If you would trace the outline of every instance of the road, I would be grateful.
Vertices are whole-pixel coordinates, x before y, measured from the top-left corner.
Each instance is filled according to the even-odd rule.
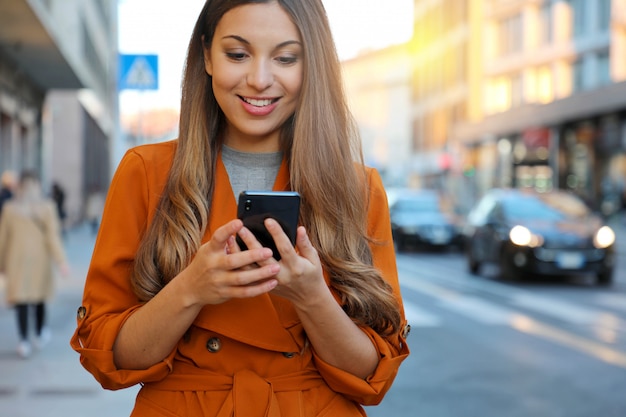
[[[507,417],[565,417],[626,416],[626,255],[620,255],[615,284],[609,288],[596,287],[592,279],[547,279],[512,283],[499,281],[497,267],[489,268],[478,277],[469,274],[462,253],[449,252],[445,253],[407,253],[398,255],[398,265],[407,315],[412,326],[409,342],[412,353],[401,369],[394,385],[380,406],[367,408],[370,417],[405,416],[452,417],[492,416]]]
[[[468,275],[464,257],[458,252],[434,253],[415,252],[398,254],[398,265],[407,315],[412,325],[409,341],[412,353],[403,365],[393,386],[381,405],[367,408],[369,417],[412,416],[443,417],[524,417],[529,416],[552,417],[626,417],[626,254],[620,255],[615,285],[604,289],[582,280],[511,283],[497,281],[497,269],[486,268],[482,277]],[[60,282],[57,295],[50,307],[50,326],[53,332],[52,344],[26,361],[16,357],[15,314],[4,305],[2,289],[0,284],[0,379],[0,417],[65,417],[69,416],[110,417],[128,416],[132,408],[136,388],[113,392],[103,390],[79,364],[78,355],[69,348],[68,340],[74,329],[76,310],[80,303],[82,283],[93,245],[93,238],[86,227],[73,230],[66,238],[74,278]]]

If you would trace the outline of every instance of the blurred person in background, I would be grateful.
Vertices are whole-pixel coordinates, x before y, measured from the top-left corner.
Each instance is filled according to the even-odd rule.
[[[15,188],[17,185],[17,176],[12,170],[8,170],[3,172],[0,178],[0,213],[1,215],[4,203],[12,197],[14,193]]]
[[[379,172],[363,165],[360,140],[343,92],[340,66],[322,0],[207,0],[199,16],[189,44],[182,90],[180,137],[176,140],[135,147],[124,155],[111,182],[71,345],[81,355],[80,362],[107,390],[141,385],[131,416],[317,416],[336,417],[365,416],[363,405],[378,404],[384,397],[409,351],[406,341],[408,327],[403,313],[387,201]],[[300,192],[302,204],[295,248],[276,220],[264,220],[279,250],[279,262],[237,218],[237,195],[246,189]],[[238,235],[249,249],[244,250],[235,242]]]
[[[37,174],[31,171],[25,171],[21,175],[13,198],[5,203],[0,220],[0,271],[6,275],[6,285],[5,292],[7,304],[15,307],[19,335],[18,354],[24,358],[30,356],[32,348],[29,338],[29,317],[34,311],[35,319],[34,335],[36,347],[41,348],[50,340],[50,330],[45,327],[46,319],[46,303],[53,296],[54,282],[54,261],[58,266],[60,271],[65,277],[70,273],[61,239],[59,220],[55,203],[43,195]]]
[[[90,227],[93,236],[97,234],[99,227],[103,210],[104,202],[104,196],[101,190],[97,186],[93,186],[87,198],[85,210],[85,217]]]
[[[54,201],[56,205],[58,214],[60,221],[60,226],[62,235],[65,236],[66,225],[65,223],[67,215],[65,204],[65,200],[66,196],[63,187],[57,182],[53,182],[51,190],[51,197]]]

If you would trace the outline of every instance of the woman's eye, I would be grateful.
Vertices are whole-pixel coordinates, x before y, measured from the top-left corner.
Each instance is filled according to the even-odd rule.
[[[242,52],[229,52],[231,53],[226,53],[226,55],[229,59],[237,61],[240,61],[246,58],[246,54]]]
[[[294,56],[282,56],[277,58],[277,61],[282,64],[287,65],[295,63],[298,61],[298,57]]]

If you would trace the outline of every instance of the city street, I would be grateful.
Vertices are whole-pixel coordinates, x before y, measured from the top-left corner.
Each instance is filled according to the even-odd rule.
[[[513,417],[531,416],[554,417],[623,417],[626,413],[626,254],[620,254],[615,284],[610,288],[597,287],[589,280],[546,280],[511,283],[497,280],[497,268],[488,269],[480,276],[468,275],[464,255],[454,252],[415,252],[400,253],[398,261],[406,312],[413,329],[409,337],[412,354],[403,366],[393,387],[381,406],[366,408],[370,417],[409,416],[448,417],[496,416]],[[50,326],[54,335],[51,344],[27,360],[19,359],[15,353],[16,335],[14,314],[2,303],[0,310],[0,417],[67,416],[111,417],[129,415],[137,388],[114,392],[103,390],[79,364],[78,355],[69,348],[68,340],[74,328],[76,309],[80,303],[82,283],[93,244],[93,238],[86,227],[71,231],[66,241],[73,268],[72,280],[59,280],[57,296],[50,307]],[[626,234],[619,228],[618,244],[626,245]]]
[[[465,258],[458,253],[409,253],[399,255],[398,260],[407,316],[413,327],[409,338],[412,354],[401,369],[395,384],[381,406],[367,410],[370,417],[403,416],[455,417],[503,416],[580,417],[606,416],[623,417],[626,413],[626,293],[626,257],[622,254],[619,261],[622,266],[616,277],[616,283],[610,288],[596,287],[592,280],[547,280],[519,283],[497,281],[497,267],[479,277],[468,275]]]

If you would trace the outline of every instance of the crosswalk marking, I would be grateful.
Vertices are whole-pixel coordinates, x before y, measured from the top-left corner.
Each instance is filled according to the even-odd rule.
[[[410,288],[414,290],[438,299],[441,304],[448,309],[461,313],[465,316],[485,324],[508,324],[518,314],[512,310],[497,305],[471,296],[467,296],[452,290],[447,289],[424,281],[412,280],[402,281],[403,286]]]
[[[595,301],[610,308],[617,310],[626,311],[626,294],[600,294],[595,297]]]
[[[594,309],[581,306],[551,298],[534,295],[520,294],[513,297],[513,304],[557,318],[567,322],[584,325],[597,324],[603,322],[609,321],[611,314]]]
[[[405,316],[407,320],[412,327],[436,327],[441,324],[441,320],[435,315],[428,312],[424,309],[420,307],[413,303],[405,301],[404,306]]]
[[[473,293],[477,291],[503,298],[503,302],[508,302],[511,306],[541,314],[568,323],[579,325],[599,326],[603,328],[622,332],[626,330],[626,320],[618,315],[617,311],[626,311],[626,294],[606,293],[596,295],[588,300],[598,305],[599,308],[588,307],[551,297],[537,294],[497,282],[481,280],[470,280],[456,279],[450,276],[450,271],[441,265],[435,265],[428,269],[414,268],[403,266],[401,273],[401,285],[432,297],[441,301],[448,300],[443,306],[448,307],[452,306],[457,312],[472,311],[476,317],[481,315],[480,311],[491,309],[498,317],[479,321],[489,324],[490,320],[494,324],[507,323],[507,314],[518,314],[515,310],[503,311],[499,308],[492,309],[483,303],[496,304],[485,299],[481,304],[460,297],[469,297],[465,292]],[[457,302],[462,305],[456,307]]]
[[[434,298],[442,307],[461,314],[480,323],[491,325],[504,325],[509,324],[518,317],[525,315],[519,310],[502,306],[490,301],[473,296],[464,294],[458,291],[438,285],[426,280],[406,279],[401,281],[402,286]],[[521,290],[511,289],[508,294],[510,303],[514,306],[545,315],[570,324],[579,325],[598,326],[609,330],[624,331],[626,327],[626,320],[613,313],[589,307],[579,305],[549,297],[529,293]],[[616,309],[621,308],[626,311],[626,296],[606,294],[596,296],[595,301],[607,307]],[[430,318],[425,325],[432,326],[436,322]],[[423,316],[427,313],[422,310],[418,317]],[[497,293],[504,293],[503,289],[498,288]],[[420,326],[421,320],[416,320],[416,325]]]
[[[538,321],[529,319],[519,320],[512,323],[512,327],[516,330],[552,341],[592,356],[602,361],[618,367],[626,368],[626,353],[620,351],[603,345],[555,327],[547,325]]]
[[[473,297],[464,296],[458,298],[443,300],[442,303],[449,309],[461,313],[465,316],[485,324],[496,325],[506,325],[511,323],[519,314],[510,309]]]
[[[517,311],[480,298],[463,294],[426,281],[414,280],[403,280],[401,285],[436,299],[441,306],[483,324],[507,326],[514,330],[552,342],[583,353],[611,365],[626,368],[626,353],[612,346],[613,335],[624,329],[624,320],[615,315],[582,306],[576,308],[573,304],[542,296],[532,297],[520,291],[512,300],[515,305],[547,315],[555,316],[567,322],[585,325],[593,325],[596,332],[604,333],[608,331],[611,335],[608,339],[600,334],[596,334],[598,340],[581,336],[567,330],[548,324]],[[437,316],[419,307],[414,303],[404,300],[406,318],[413,328],[440,326],[441,321]],[[620,303],[620,298],[608,298],[601,300],[613,303]]]

